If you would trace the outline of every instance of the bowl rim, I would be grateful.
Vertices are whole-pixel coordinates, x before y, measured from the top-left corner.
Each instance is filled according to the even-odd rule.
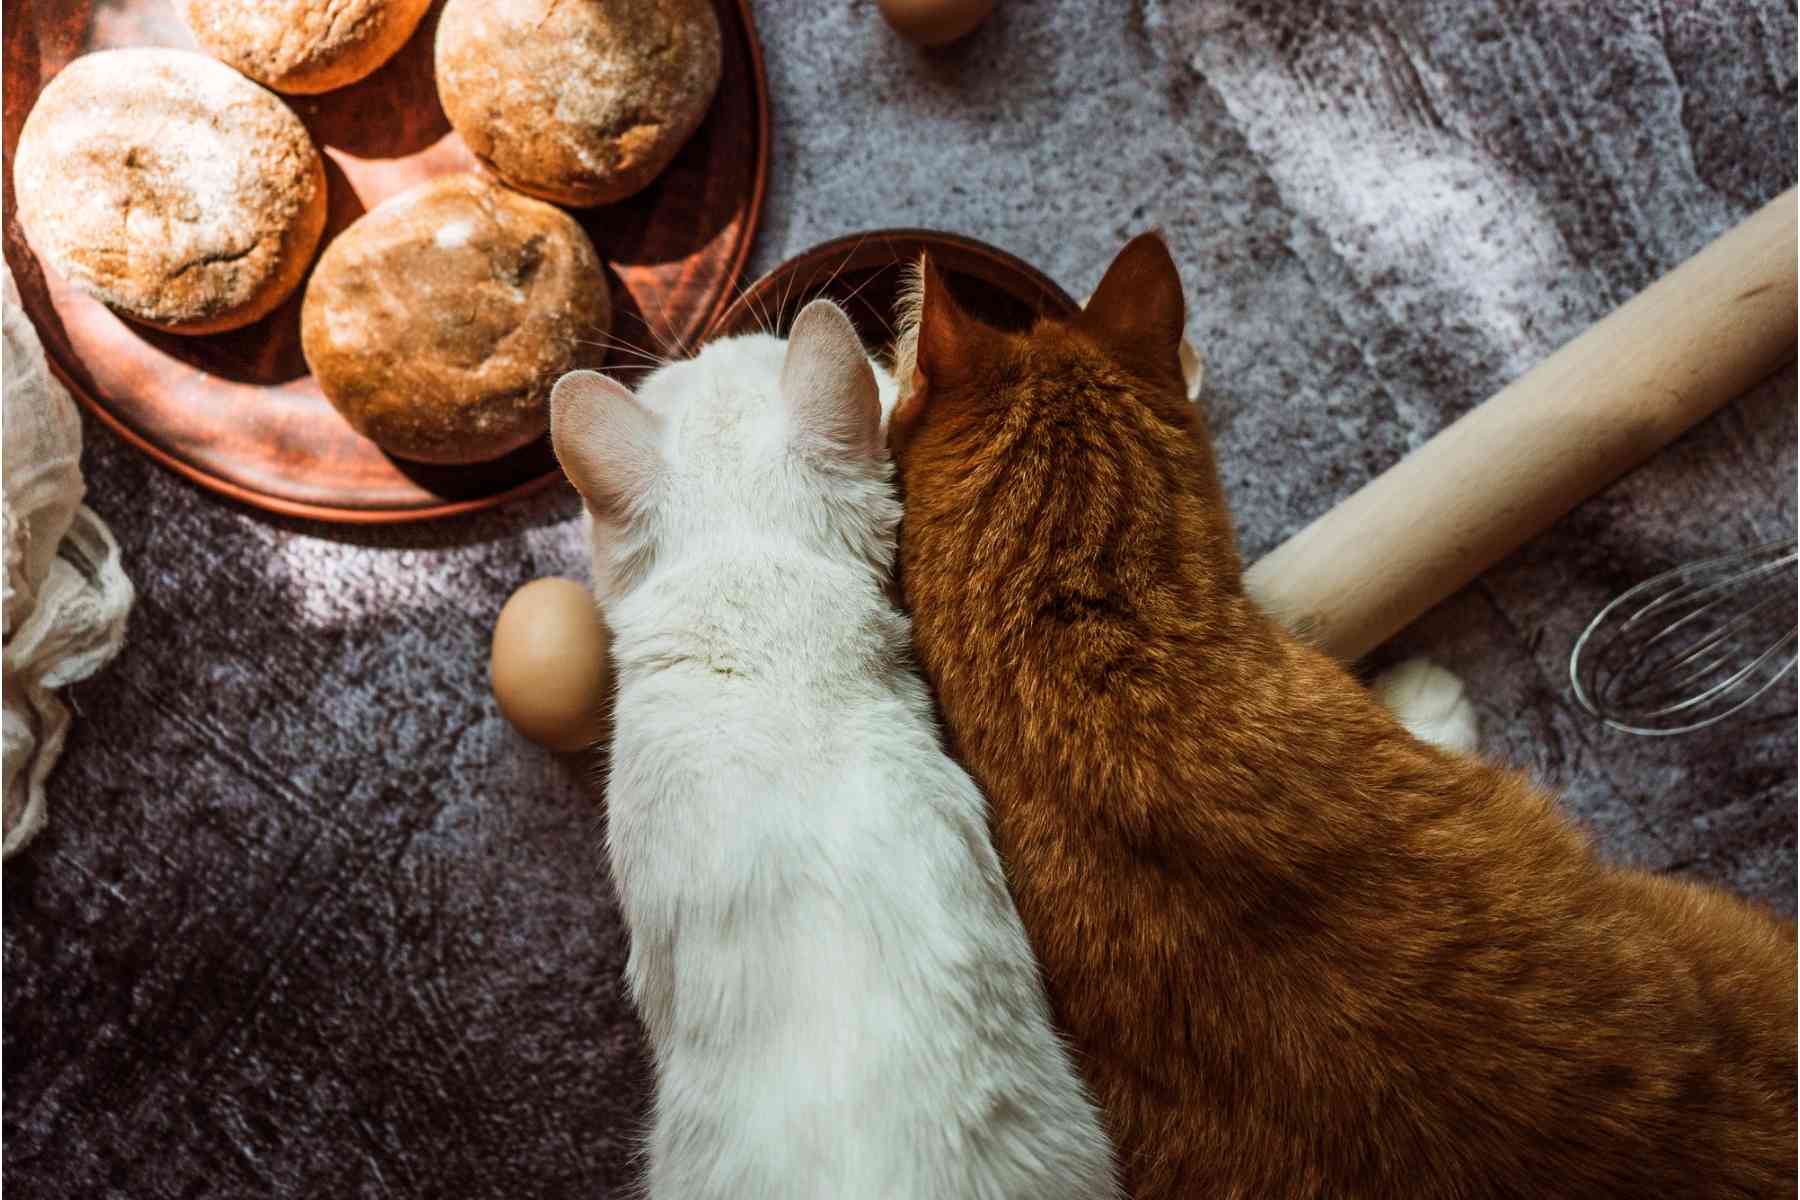
[[[951,269],[976,276],[1025,302],[1044,315],[1073,316],[1081,305],[1050,277],[1009,251],[966,235],[931,228],[899,226],[847,234],[812,245],[778,264],[739,292],[736,298],[709,322],[700,341],[749,331],[732,327],[748,316],[757,317],[752,304],[797,272],[814,265],[842,257],[838,271],[861,258],[878,257],[885,246],[890,248],[889,262],[902,261],[890,250],[894,243],[923,243],[927,251],[938,246],[951,252]],[[781,325],[789,300],[785,296],[776,314],[776,325]],[[1015,285],[1022,279],[1030,288],[1023,291]],[[856,270],[873,264],[857,263]],[[753,328],[763,328],[760,318]]]

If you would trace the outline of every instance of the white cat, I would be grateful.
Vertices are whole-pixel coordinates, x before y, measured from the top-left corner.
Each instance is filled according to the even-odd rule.
[[[551,397],[554,449],[593,516],[596,593],[612,629],[617,690],[608,792],[610,861],[631,935],[628,981],[654,1047],[658,1085],[648,1149],[648,1191],[653,1198],[1107,1197],[1115,1194],[1110,1145],[1052,1024],[1039,975],[990,841],[983,796],[943,749],[927,690],[912,666],[909,623],[887,596],[899,514],[882,427],[896,395],[892,379],[873,370],[847,316],[827,301],[803,309],[787,342],[763,334],[718,341],[646,378],[637,393],[593,371],[564,376]]]

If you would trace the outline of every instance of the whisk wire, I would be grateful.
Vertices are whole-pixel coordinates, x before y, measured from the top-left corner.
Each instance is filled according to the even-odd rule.
[[[1751,704],[1795,669],[1800,656],[1793,653],[1800,636],[1793,613],[1796,540],[1789,540],[1686,564],[1637,584],[1605,606],[1578,638],[1570,660],[1571,683],[1580,706],[1613,728],[1644,735],[1680,734],[1714,724]]]
[[[1728,640],[1741,629],[1747,626],[1764,610],[1770,607],[1777,601],[1777,597],[1766,597],[1733,618],[1687,653],[1668,665],[1671,670],[1685,666],[1701,655],[1725,645],[1725,650],[1709,658],[1698,667],[1671,682],[1671,686],[1684,686],[1702,677],[1723,663],[1730,655]]]

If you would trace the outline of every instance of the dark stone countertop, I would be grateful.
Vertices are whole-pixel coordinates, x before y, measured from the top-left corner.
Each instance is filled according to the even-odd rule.
[[[111,669],[73,692],[80,714],[51,788],[50,828],[4,871],[4,1172],[19,1197],[626,1195],[646,1062],[619,976],[627,944],[605,878],[598,786],[585,767],[527,746],[502,723],[486,689],[487,632],[505,596],[530,577],[585,572],[573,494],[563,490],[483,516],[425,527],[359,531],[267,517],[199,491],[88,424],[90,503],[113,525],[140,593],[127,646]],[[819,240],[879,225],[936,225],[1000,244],[1083,295],[1130,232],[1161,225],[1182,263],[1227,487],[1252,559],[1796,180],[1795,18],[1786,4],[1423,0],[1050,4],[1010,0],[965,44],[923,55],[889,35],[870,0],[758,2],[776,116],[771,193],[753,274]],[[1486,747],[1562,790],[1610,857],[1716,881],[1792,914],[1795,895],[1795,733],[1791,685],[1764,720],[1654,743],[1603,731],[1572,706],[1564,666],[1575,634],[1611,593],[1682,560],[1794,530],[1797,396],[1791,369],[1729,407],[1424,619],[1384,653],[1427,652],[1465,677],[1480,711]]]

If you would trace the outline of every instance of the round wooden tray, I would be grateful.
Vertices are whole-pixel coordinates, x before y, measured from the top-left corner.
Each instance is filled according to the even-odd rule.
[[[895,228],[850,235],[814,246],[775,268],[749,288],[709,328],[706,336],[743,334],[760,330],[783,334],[805,303],[820,296],[832,299],[847,311],[866,345],[879,356],[891,350],[895,307],[907,270],[926,251],[965,310],[999,328],[1025,330],[1038,316],[1070,316],[1080,306],[1052,280],[1012,254],[970,238],[934,230]]]
[[[386,523],[442,517],[488,507],[540,488],[560,477],[547,438],[492,462],[461,467],[430,466],[391,458],[344,423],[308,374],[298,341],[302,288],[267,318],[239,330],[197,338],[177,337],[126,322],[42,267],[17,225],[13,200],[12,159],[20,129],[43,85],[72,58],[91,50],[134,45],[194,46],[167,0],[4,0],[4,253],[54,370],[106,425],[159,462],[204,486],[266,510],[335,522]],[[651,187],[620,204],[571,212],[588,232],[607,267],[615,311],[612,337],[660,355],[692,343],[731,302],[761,214],[769,149],[769,109],[762,55],[746,0],[714,0],[724,36],[723,80],[705,123]],[[325,95],[286,97],[324,152],[331,200],[325,242],[380,201],[435,175],[480,168],[449,125],[436,97],[432,52],[437,4],[392,61],[361,82]]]

